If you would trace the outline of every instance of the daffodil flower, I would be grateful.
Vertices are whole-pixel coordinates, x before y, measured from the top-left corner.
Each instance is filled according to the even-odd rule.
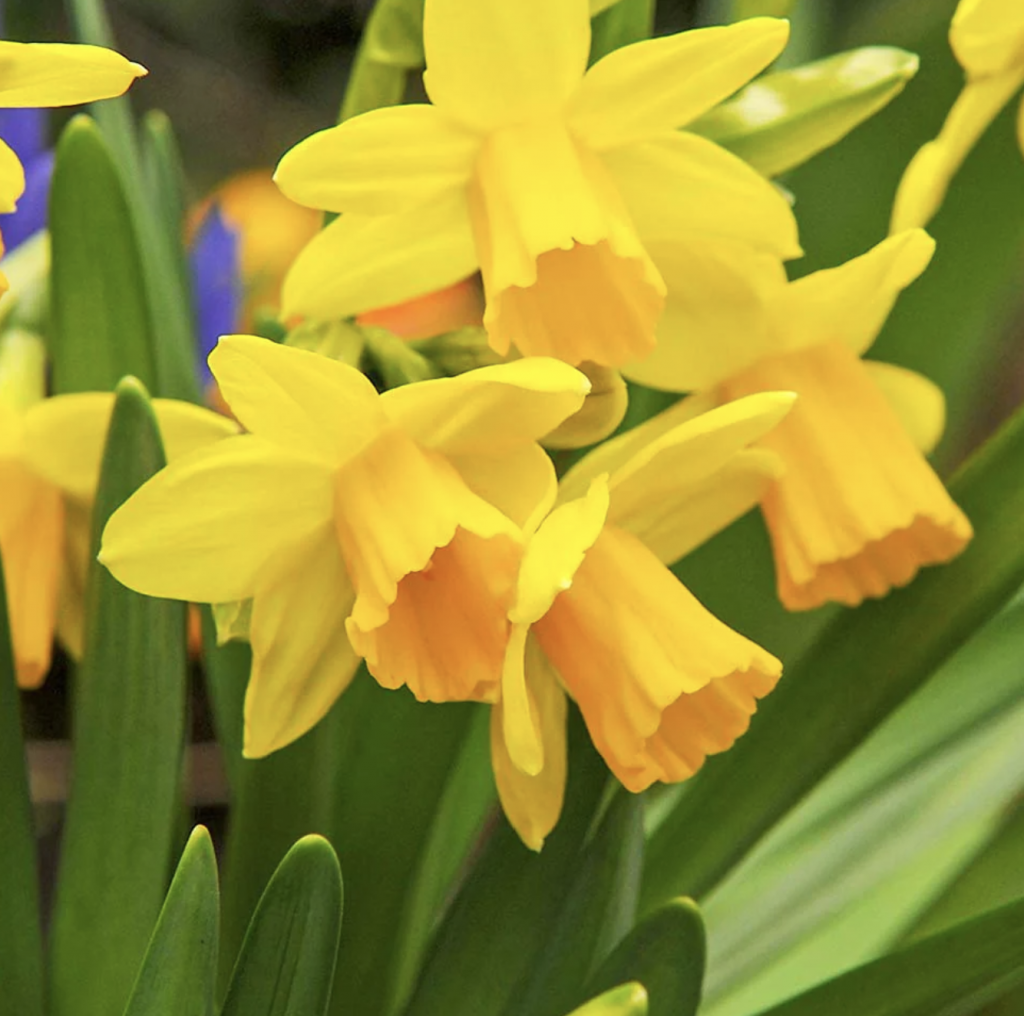
[[[528,847],[539,849],[561,810],[566,775],[565,691],[578,703],[594,743],[626,788],[637,793],[656,781],[675,782],[692,776],[708,755],[727,750],[747,728],[757,700],[772,690],[781,674],[780,662],[712,616],[666,568],[754,505],[780,471],[775,454],[747,447],[774,427],[794,403],[790,392],[755,395],[688,420],[698,401],[610,441],[583,459],[561,482],[557,506],[528,534],[509,617],[511,627],[498,701],[491,715],[492,762],[504,811]]]
[[[685,250],[674,252],[671,273],[679,273],[679,286],[673,293],[673,274],[668,274],[671,295],[657,351],[646,360],[623,369],[626,375],[645,384],[676,391],[704,390],[723,401],[760,391],[788,389],[801,396],[791,415],[760,442],[778,453],[787,469],[761,502],[773,549],[780,598],[789,609],[810,609],[831,600],[853,606],[911,581],[921,566],[945,562],[958,554],[972,537],[972,528],[923,456],[940,438],[945,420],[942,391],[920,375],[892,365],[860,361],[882,327],[900,291],[918,277],[931,258],[935,243],[921,230],[910,230],[890,238],[849,263],[788,283],[781,263],[736,246],[721,246],[717,256],[696,261]],[[718,298],[717,314],[687,298],[683,285],[698,281]]]
[[[379,395],[361,372],[326,357],[247,336],[224,337],[209,359],[222,395],[248,433],[184,457],[151,479],[113,515],[104,533],[100,559],[123,583],[146,594],[215,604],[252,600],[248,628],[254,659],[245,705],[245,753],[264,755],[296,739],[320,719],[351,680],[361,655],[378,681],[386,687],[408,686],[420,700],[494,698],[500,679],[508,628],[506,614],[518,564],[520,508],[554,485],[551,465],[535,441],[580,407],[589,385],[580,373],[557,361],[529,360],[410,385]]]
[[[949,34],[951,47],[966,73],[967,83],[950,111],[937,138],[924,145],[914,156],[900,183],[893,211],[891,231],[895,233],[913,227],[924,227],[939,209],[952,179],[979,138],[999,112],[1024,85],[1024,5],[1018,0],[961,0],[953,17]],[[1018,116],[1018,139],[1024,152],[1024,106],[1022,102]]]
[[[586,70],[590,41],[588,0],[426,0],[424,16],[425,84],[432,103],[377,109],[312,136],[285,154],[274,177],[285,193],[304,205],[345,213],[315,238],[297,259],[283,286],[284,312],[328,319],[395,304],[449,286],[480,268],[487,297],[484,320],[493,348],[503,355],[514,344],[522,354],[615,366],[650,351],[664,300],[664,282],[644,245],[649,237],[686,234],[699,247],[704,235],[734,237],[785,258],[799,255],[795,223],[783,197],[754,170],[710,141],[678,130],[739,88],[777,56],[787,40],[787,22],[762,18],[645,41],[615,51]]]
[[[110,393],[84,393],[44,399],[45,354],[41,340],[27,332],[10,331],[0,345],[0,543],[18,684],[25,688],[39,687],[48,672],[55,629],[68,649],[77,656],[81,651],[83,598],[88,556],[90,517],[114,395]],[[157,399],[153,403],[168,455],[171,459],[237,431],[234,424],[215,414],[187,404]]]

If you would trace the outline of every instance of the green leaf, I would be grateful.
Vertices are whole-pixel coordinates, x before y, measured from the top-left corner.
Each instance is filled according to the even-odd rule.
[[[775,823],[999,609],[1024,581],[1024,547],[1018,531],[1024,508],[1024,413],[1020,413],[955,477],[950,490],[974,523],[977,535],[964,554],[947,566],[927,569],[909,586],[838,617],[763,704],[750,729],[730,752],[709,761],[649,843],[646,894],[648,907],[687,890],[697,896],[709,891]]]
[[[601,964],[588,985],[587,994],[593,995],[628,979],[642,983],[649,994],[649,1016],[694,1016],[700,1002],[706,958],[706,946],[704,928],[699,909],[690,899],[682,898],[671,902],[655,911],[636,926]]]
[[[218,646],[215,626],[210,607],[203,604],[201,611],[203,637],[203,674],[217,740],[221,747],[224,766],[234,803],[241,790],[242,776],[243,712],[245,692],[251,668],[251,648],[247,642],[233,641]]]
[[[557,1016],[584,995],[582,989],[597,965],[632,926],[635,919],[643,857],[642,801],[639,796],[620,790],[615,793],[596,831],[584,850],[560,912],[546,931],[546,940],[535,963],[530,967],[504,1011],[506,1016]]]
[[[216,858],[209,834],[203,826],[197,826],[190,836],[169,889],[124,1016],[213,1016],[217,961],[219,907]]]
[[[616,49],[650,38],[653,33],[656,0],[619,0],[613,6],[601,12],[592,20],[590,60],[591,65]]]
[[[50,1003],[52,1016],[103,1016],[122,1011],[163,901],[178,811],[179,774],[184,734],[186,660],[184,604],[141,596],[120,585],[104,568],[92,566],[87,588],[85,649],[75,688],[73,780],[67,807],[51,937]],[[141,384],[130,377],[119,384],[93,514],[93,559],[107,518],[142,483],[165,463],[154,414]]]
[[[648,995],[642,984],[628,983],[615,988],[588,1002],[572,1012],[569,1016],[648,1016]]]
[[[895,47],[871,46],[848,51],[792,69],[767,74],[688,126],[689,130],[724,146],[767,176],[776,176],[804,162],[834,144],[896,97],[918,70],[918,56]]]
[[[1024,980],[1024,900],[1019,900],[862,967],[765,1012],[764,1016],[892,1016],[948,1016],[972,1012]]]
[[[21,1016],[43,1016],[43,965],[35,841],[19,703],[11,643],[2,566],[0,561],[0,816],[0,901],[0,982],[3,986],[5,1005]]]
[[[220,1016],[324,1016],[330,999],[342,919],[342,880],[337,858],[328,841],[318,836],[306,836],[292,847],[274,874],[257,907],[240,953]]]
[[[563,813],[539,855],[525,848],[503,817],[482,852],[435,934],[404,1016],[448,1016],[452,1013],[499,1013],[525,972],[535,964],[546,939],[546,931],[557,918],[580,860],[580,851],[607,779],[607,770],[594,749],[576,709],[570,711],[569,738],[569,773]]]
[[[150,319],[139,250],[127,196],[109,148],[93,120],[78,115],[67,126],[58,142],[50,200],[53,387],[56,393],[112,389],[122,376],[132,374],[151,387],[156,377],[151,347]]]

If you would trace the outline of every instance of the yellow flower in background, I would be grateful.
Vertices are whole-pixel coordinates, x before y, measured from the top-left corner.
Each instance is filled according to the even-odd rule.
[[[123,93],[135,79],[147,73],[145,69],[110,50],[88,45],[19,43],[0,40],[0,108],[51,107],[74,105],[114,97]],[[0,141],[0,212],[12,212],[25,186],[24,172],[19,159],[9,146]]]
[[[611,367],[649,352],[664,300],[664,284],[644,245],[648,237],[688,234],[698,246],[705,236],[734,237],[784,258],[799,255],[795,223],[784,199],[766,180],[739,159],[705,139],[677,130],[731,94],[774,59],[786,43],[788,24],[767,17],[649,40],[613,52],[587,70],[591,28],[587,0],[476,0],[427,0],[424,13],[425,83],[432,104],[397,106],[369,112],[304,140],[283,157],[274,178],[289,197],[309,206],[344,213],[309,244],[284,281],[284,313],[331,319],[398,303],[439,290],[481,269],[486,295],[485,322],[493,348],[503,355],[514,344],[524,356],[550,355],[574,364],[587,360]]]
[[[49,669],[54,631],[74,656],[81,653],[83,597],[88,558],[90,516],[114,396],[110,393],[88,393],[44,398],[45,353],[41,339],[28,333],[10,330],[0,344],[0,542],[18,683],[22,688],[38,688]],[[159,399],[153,401],[168,456],[174,458],[238,430],[231,422],[198,407]]]
[[[105,530],[100,559],[124,584],[151,595],[215,604],[252,600],[248,628],[254,659],[245,705],[245,752],[262,756],[294,740],[320,720],[351,680],[361,655],[379,682],[389,688],[406,684],[422,700],[493,698],[499,683],[508,627],[506,615],[519,557],[519,529],[492,501],[515,516],[554,484],[551,466],[535,441],[579,408],[587,392],[586,378],[560,362],[533,360],[475,371],[460,377],[408,385],[379,396],[361,372],[326,357],[247,336],[224,337],[209,362],[228,406],[248,432],[181,459],[150,480],[113,515]]]
[[[950,44],[967,77],[966,85],[951,109],[937,138],[924,145],[914,156],[899,185],[892,216],[891,233],[927,225],[941,205],[952,179],[983,132],[1024,83],[1024,5],[1018,0],[961,0],[954,15],[950,30]],[[1018,139],[1024,152],[1024,106],[1022,102],[1018,116]]]
[[[622,373],[642,383],[670,391],[706,390],[723,401],[760,391],[788,389],[801,396],[792,414],[759,443],[779,453],[786,473],[772,486],[761,504],[773,546],[780,600],[790,609],[809,609],[833,600],[852,606],[910,582],[921,566],[945,562],[958,555],[972,536],[972,528],[923,456],[940,438],[945,419],[942,391],[920,375],[897,366],[860,361],[882,327],[900,291],[921,274],[931,258],[935,243],[921,230],[911,230],[890,238],[849,263],[788,283],[781,263],[735,246],[721,246],[716,256],[697,261],[684,249],[666,257],[670,297],[656,353],[643,362],[625,367]],[[718,299],[716,314],[687,297],[683,284],[698,282]]]
[[[688,420],[702,405],[696,401],[601,446],[575,466],[561,483],[558,506],[529,534],[509,616],[511,630],[502,677],[501,696],[492,713],[492,761],[501,800],[508,817],[528,847],[539,849],[561,810],[566,774],[565,691],[578,703],[594,743],[616,776],[630,791],[639,792],[655,781],[673,782],[691,777],[708,755],[727,750],[747,728],[757,700],[773,689],[782,667],[773,656],[727,627],[706,610],[666,568],[755,505],[780,470],[773,453],[747,447],[776,425],[794,403],[790,392],[755,395]]]

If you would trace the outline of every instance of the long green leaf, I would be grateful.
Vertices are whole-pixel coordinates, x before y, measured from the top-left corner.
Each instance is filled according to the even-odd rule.
[[[596,966],[631,927],[635,919],[643,854],[642,802],[638,796],[620,790],[614,796],[598,828],[582,853],[577,870],[561,910],[547,932],[547,939],[536,962],[530,967],[505,1011],[505,1016],[557,1016],[581,997],[583,988]]]
[[[765,1012],[764,1016],[943,1016],[971,1013],[1024,980],[1024,901],[1018,900],[851,972]]]
[[[1024,412],[1020,414],[973,458],[950,488],[976,526],[976,537],[965,553],[950,565],[925,570],[910,586],[839,617],[769,696],[748,732],[729,753],[711,760],[654,836],[649,846],[646,897],[649,906],[685,891],[701,896],[711,889],[791,807],[852,750],[1010,597],[1024,580],[1024,543],[1020,539],[1020,519],[1024,513]]]
[[[694,1016],[700,1003],[706,956],[705,932],[699,909],[691,900],[683,898],[672,901],[654,912],[636,926],[601,964],[588,986],[587,995],[591,996],[630,979],[642,983],[649,994],[649,1016]]]
[[[213,1016],[219,930],[219,907],[216,860],[212,842],[206,828],[199,826],[192,831],[173,878],[124,1016]]]
[[[19,698],[16,686],[2,566],[0,561],[0,816],[0,901],[0,977],[6,1004],[14,1012],[28,1016],[42,1016],[44,1011],[42,943],[34,832],[21,723]]]
[[[767,74],[687,127],[732,151],[767,176],[775,176],[802,163],[833,144],[885,106],[900,93],[919,68],[916,55],[894,47],[872,46],[845,52],[792,69]]]
[[[68,124],[58,143],[50,200],[53,383],[56,393],[112,389],[122,376],[133,374],[149,387],[155,383],[156,371],[151,349],[150,320],[139,246],[122,179],[109,148],[93,120],[79,115]]]
[[[236,965],[221,1016],[324,1016],[330,999],[342,919],[342,880],[337,858],[329,843],[321,837],[309,836],[299,841],[286,855],[266,888],[251,922]]]
[[[557,917],[579,861],[581,847],[607,779],[607,770],[594,749],[577,711],[571,711],[569,729],[569,775],[562,817],[538,856],[524,847],[506,821],[501,820],[436,932],[415,989],[405,1012],[406,1016],[448,1016],[453,1012],[499,1013],[525,972],[534,964],[546,938],[546,931]]]
[[[66,815],[51,939],[50,1002],[52,1016],[108,1016],[123,1009],[163,900],[174,838],[184,726],[186,661],[184,604],[145,597],[127,590],[97,564],[89,575],[86,615],[85,650],[75,689],[73,780]],[[143,387],[132,378],[119,383],[93,515],[93,555],[108,517],[144,481],[165,463],[155,418]]]
[[[653,34],[656,0],[619,0],[614,5],[598,14],[592,21],[590,62],[594,63],[614,50],[648,38]]]

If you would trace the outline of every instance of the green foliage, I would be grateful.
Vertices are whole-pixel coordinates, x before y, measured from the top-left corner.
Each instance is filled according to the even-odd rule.
[[[572,1012],[569,1016],[648,1016],[648,996],[642,985],[630,983],[611,990],[585,1004]]]
[[[104,1016],[122,1010],[160,908],[174,839],[183,736],[186,665],[184,604],[148,598],[124,588],[100,566],[91,567],[87,593],[85,650],[76,685],[74,728],[74,781],[67,808],[51,938],[50,1003],[52,1016]],[[118,387],[93,515],[93,558],[108,516],[144,481],[164,465],[164,455],[154,416],[144,389],[135,379],[124,379]]]
[[[596,15],[592,22],[590,62],[594,63],[614,50],[651,37],[654,27],[656,0],[619,0],[614,5]]]

